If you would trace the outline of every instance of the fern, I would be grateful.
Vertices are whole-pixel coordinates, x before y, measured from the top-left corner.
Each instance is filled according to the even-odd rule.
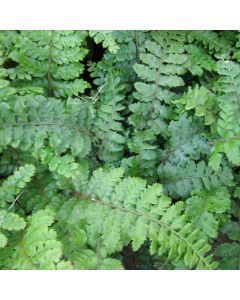
[[[2,259],[1,262],[3,265],[4,269],[39,269],[57,269],[59,263],[61,267],[62,246],[60,242],[56,240],[56,232],[50,227],[54,220],[52,213],[49,211],[43,211],[45,210],[37,212],[28,219],[29,224],[23,236],[24,237],[18,236],[18,239],[15,238],[11,240],[8,250],[0,250]]]
[[[232,43],[231,39],[229,43],[228,38],[228,36],[225,36],[214,31],[209,31],[199,30],[197,31],[191,31],[187,34],[188,38],[188,39],[192,44],[194,40],[198,43],[202,44],[204,47],[208,49],[211,54],[213,53],[216,55],[220,55],[223,57],[227,58],[229,57],[232,50]]]
[[[221,258],[219,267],[220,269],[229,270],[235,270],[240,268],[240,257],[239,253],[240,247],[239,249],[240,243],[239,245],[240,239],[240,227],[239,223],[231,221],[225,223],[221,230],[222,233],[226,235],[229,239],[229,243],[224,243],[218,246],[214,252],[214,255],[220,258]]]
[[[209,90],[203,86],[200,86],[200,88],[197,84],[194,88],[190,87],[189,87],[187,92],[184,94],[182,98],[174,102],[176,103],[180,103],[184,105],[184,110],[189,110],[194,109],[195,111],[195,115],[198,117],[204,117],[204,121],[205,125],[211,125],[217,121],[217,112],[218,110],[217,99],[216,95]]]
[[[186,166],[182,166],[178,167],[171,164],[172,163],[167,163],[162,167],[158,169],[158,174],[161,179],[165,189],[171,196],[178,197],[185,197],[189,195],[193,190],[198,190],[205,189],[209,190],[213,187],[221,187],[222,185],[233,186],[233,176],[230,169],[226,166],[219,168],[218,171],[213,171],[211,167],[207,166],[204,161],[197,163],[190,161]]]
[[[226,188],[218,188],[220,189],[215,189],[208,191],[199,191],[193,192],[191,197],[186,201],[186,213],[188,217],[193,223],[195,227],[200,228],[203,233],[207,236],[213,238],[217,237],[220,218],[223,213],[230,209],[230,203],[231,205],[229,194]]]
[[[28,270],[112,269],[239,269],[239,168],[240,163],[239,82],[239,33],[235,31],[90,31],[21,30],[0,32],[0,269]],[[134,262],[129,266],[129,258],[134,256]]]
[[[164,121],[168,116],[169,109],[163,106],[164,103],[167,103],[176,96],[167,89],[170,87],[184,86],[184,81],[179,75],[183,74],[187,71],[183,65],[187,61],[187,56],[184,52],[183,44],[185,38],[183,34],[179,33],[170,34],[169,32],[153,32],[152,35],[153,40],[146,41],[146,47],[147,53],[140,54],[140,59],[143,64],[136,64],[134,68],[137,74],[144,82],[138,82],[135,84],[136,92],[134,96],[139,102],[131,105],[130,108],[134,115],[130,118],[130,123],[139,129],[150,128],[157,134],[164,130]]]
[[[199,46],[195,44],[190,44],[185,46],[186,51],[188,55],[188,59],[186,63],[186,66],[190,72],[194,75],[201,76],[205,75],[205,72],[208,71],[210,72],[214,70],[215,65],[215,61],[212,58],[203,47]]]
[[[0,103],[1,108],[0,117],[0,145],[5,148],[9,146],[31,152],[33,156],[39,159],[44,163],[49,165],[50,170],[58,169],[58,173],[61,175],[65,173],[67,177],[71,177],[78,167],[74,160],[75,155],[81,158],[86,157],[91,148],[90,135],[89,131],[85,127],[91,127],[90,107],[77,100],[69,99],[65,105],[58,100],[54,99],[47,99],[41,96],[37,96],[34,98],[29,97],[16,98],[13,103]],[[67,154],[62,156],[67,150],[71,150],[71,155]]]
[[[4,65],[8,57],[10,48],[11,50],[13,35],[14,37],[14,33],[10,32],[8,32],[0,31],[0,98],[1,100],[5,100],[15,92],[15,89],[11,87],[9,82],[7,79],[7,71],[4,67]]]
[[[39,88],[43,89],[44,93],[50,96],[61,97],[67,97],[76,96],[84,92],[85,89],[89,87],[88,83],[78,77],[83,73],[84,65],[78,62],[83,60],[87,53],[87,51],[84,47],[86,32],[80,31],[23,31],[15,38],[14,47],[9,56],[13,60],[19,64],[14,68],[9,69],[9,76],[21,90],[26,91],[26,87],[35,88]]]
[[[219,266],[221,269],[226,270],[239,270],[240,268],[240,259],[239,255],[240,251],[240,244],[238,243],[232,242],[234,243],[224,243],[217,247],[217,248],[215,251],[215,255],[220,258],[223,258]]]
[[[110,33],[115,43],[117,50],[117,56],[112,52],[105,52],[102,60],[97,63],[91,62],[89,69],[91,77],[95,78],[93,82],[97,85],[100,85],[104,83],[106,77],[110,69],[117,76],[121,78],[121,80],[130,91],[136,79],[136,74],[133,69],[133,65],[139,61],[140,54],[145,52],[145,48],[144,45],[145,41],[149,35],[149,32],[141,31],[130,31],[113,31]]]
[[[97,31],[91,30],[90,32],[89,30],[89,35],[94,38],[95,42],[98,44],[102,42],[103,47],[108,48],[110,52],[116,53],[117,52],[119,48],[116,43],[114,38],[113,33],[112,31]]]
[[[212,155],[210,163],[213,168],[217,169],[221,160],[222,153],[225,153],[227,157],[233,164],[238,165],[240,164],[239,156],[239,139],[240,131],[239,116],[238,116],[240,101],[239,95],[240,81],[239,82],[240,70],[239,65],[233,62],[229,61],[219,61],[217,65],[217,70],[221,77],[218,83],[219,90],[221,93],[218,99],[221,111],[220,111],[217,130],[220,137],[213,142],[214,146],[212,150]]]
[[[0,188],[1,206],[1,207],[5,207],[6,203],[7,202],[11,202],[15,199],[12,198],[21,191],[20,190],[24,188],[26,184],[30,181],[35,172],[35,170],[34,166],[25,164],[26,165],[19,168],[19,170],[15,171],[13,175],[9,176],[8,178],[4,180]]]
[[[94,172],[93,176],[90,180],[87,190],[87,195],[79,195],[81,201],[72,209],[78,213],[79,222],[86,223],[86,228],[88,239],[88,243],[93,247],[97,247],[97,239],[101,238],[101,245],[98,250],[102,255],[111,254],[119,250],[125,245],[131,241],[133,249],[137,250],[147,238],[151,240],[150,252],[161,254],[168,252],[168,256],[173,260],[183,257],[186,265],[191,268],[196,267],[202,269],[208,269],[215,268],[216,263],[211,262],[211,256],[205,256],[210,249],[204,240],[197,240],[198,231],[192,231],[190,223],[186,223],[185,216],[181,214],[183,207],[183,203],[179,202],[171,206],[171,200],[162,194],[162,187],[159,183],[147,187],[145,181],[139,178],[128,178],[122,179],[123,173],[123,169],[119,168],[106,173],[101,169]]]
[[[187,71],[183,64],[187,61],[187,56],[184,52],[184,46],[185,34],[180,32],[172,34],[168,32],[151,32],[152,40],[147,40],[145,44],[146,53],[140,53],[140,58],[141,64],[135,64],[134,69],[142,82],[137,82],[134,84],[136,91],[133,95],[137,101],[129,106],[130,110],[132,114],[129,118],[129,122],[134,128],[133,134],[129,143],[130,149],[139,147],[133,143],[141,139],[142,131],[146,130],[145,136],[148,136],[146,145],[143,150],[143,153],[139,153],[140,157],[146,157],[147,163],[144,158],[141,162],[146,166],[144,173],[151,178],[152,174],[145,173],[148,172],[149,162],[151,169],[156,168],[156,158],[158,153],[152,149],[156,148],[155,143],[158,135],[164,135],[167,127],[167,121],[173,114],[172,109],[167,105],[173,100],[177,98],[176,94],[168,88],[183,86],[185,81],[179,76]],[[150,149],[150,151],[144,151],[146,150]]]
[[[19,170],[16,170],[13,175],[9,176],[8,178],[4,180],[0,188],[0,200],[1,198],[0,207],[0,248],[5,247],[8,241],[6,234],[3,233],[6,231],[18,231],[24,229],[26,225],[25,219],[15,213],[9,211],[13,208],[13,207],[20,196],[21,191],[31,179],[35,172],[34,166],[25,164],[26,165],[19,168]],[[16,199],[13,198],[17,195]]]
[[[170,136],[164,150],[161,154],[163,162],[162,161],[163,165],[167,160],[174,164],[182,164],[194,159],[195,160],[199,160],[202,154],[208,154],[210,149],[209,145],[204,137],[203,132],[204,132],[203,125],[197,120],[194,122],[193,120],[182,117],[177,121],[171,121],[168,127],[168,131]]]
[[[123,119],[121,116],[121,111],[125,108],[122,104],[124,97],[121,92],[123,87],[120,83],[119,78],[114,78],[111,74],[107,80],[98,102],[97,113],[96,119],[94,125],[94,132],[96,136],[96,141],[99,145],[99,156],[103,161],[108,162],[113,162],[118,161],[122,158],[124,147],[125,141],[124,130],[123,126],[121,122]]]

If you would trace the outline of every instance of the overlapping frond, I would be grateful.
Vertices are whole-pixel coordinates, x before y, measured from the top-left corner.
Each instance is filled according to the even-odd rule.
[[[73,201],[71,210],[75,220],[85,228],[87,235],[87,243],[93,248],[98,248],[98,251],[102,256],[111,254],[119,251],[131,241],[133,249],[136,250],[148,239],[151,241],[150,252],[160,254],[167,253],[170,260],[177,260],[183,257],[186,266],[190,268],[211,269],[216,267],[216,263],[211,262],[212,256],[206,255],[211,248],[204,239],[198,239],[199,230],[192,230],[191,224],[186,222],[186,217],[183,212],[183,202],[177,202],[175,205],[171,204],[171,199],[164,195],[160,184],[154,184],[148,187],[145,180],[138,178],[123,178],[123,169],[120,168],[105,172],[101,169],[94,172],[93,176],[90,180],[84,195],[79,195],[78,201]],[[98,239],[102,241],[98,245]]]
[[[26,30],[17,35],[14,42],[14,46],[9,56],[14,61],[18,63],[17,66],[8,70],[10,78],[14,80],[14,85],[27,91],[30,88],[41,88],[43,92],[49,96],[62,97],[68,97],[77,96],[85,91],[90,85],[80,77],[84,70],[84,66],[81,62],[88,53],[84,45],[87,32],[81,31],[32,31]]]
[[[0,269],[129,269],[129,256],[136,258],[130,268],[157,269],[239,269],[239,219],[240,113],[240,83],[239,46],[240,34],[236,31],[90,31],[19,30],[15,31],[0,31]]]

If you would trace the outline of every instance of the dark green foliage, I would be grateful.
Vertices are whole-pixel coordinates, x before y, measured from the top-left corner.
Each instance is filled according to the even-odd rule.
[[[32,87],[36,91],[43,89],[44,93],[48,94],[49,96],[62,97],[76,96],[87,88],[90,85],[78,76],[83,73],[84,65],[80,63],[87,54],[87,49],[84,48],[85,38],[87,33],[83,31],[22,31],[20,35],[14,35],[14,48],[10,52],[8,57],[15,61],[19,64],[14,68],[8,70],[10,78],[14,80],[14,85],[20,88],[20,92],[32,91]]]
[[[220,263],[219,267],[224,270],[239,270],[240,268],[240,254],[239,256],[240,250],[240,244],[238,243],[232,242],[234,243],[225,243],[221,245],[216,249],[215,254],[217,256],[223,258]]]
[[[161,179],[167,192],[172,196],[177,197],[185,197],[189,195],[193,190],[200,190],[204,189],[209,190],[213,187],[221,187],[222,185],[231,186],[233,185],[232,176],[231,170],[225,166],[221,168],[217,171],[213,171],[211,167],[207,166],[204,161],[197,163],[191,161],[184,166],[178,166],[167,163],[164,166],[164,167],[158,170]]]
[[[239,185],[240,147],[240,82],[239,47],[240,33],[232,31],[48,31],[0,31],[0,269],[49,269],[53,270],[72,269],[124,269],[131,265],[125,255],[137,255],[135,267],[145,269],[240,269]]]

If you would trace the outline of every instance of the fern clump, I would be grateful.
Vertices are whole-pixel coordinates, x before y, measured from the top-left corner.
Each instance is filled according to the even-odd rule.
[[[239,33],[234,31],[131,31],[38,30],[0,31],[0,268],[4,270],[80,270],[156,269],[181,269],[188,270],[239,269],[239,205],[240,125],[239,120],[240,96]],[[129,264],[130,256],[137,258]]]

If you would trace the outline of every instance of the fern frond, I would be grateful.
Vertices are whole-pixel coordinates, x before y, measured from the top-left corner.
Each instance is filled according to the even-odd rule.
[[[122,160],[121,164],[128,173],[129,175],[134,176],[140,176],[144,178],[148,178],[149,182],[156,178],[156,167],[158,155],[158,150],[156,144],[156,137],[151,130],[145,130],[140,132],[136,132],[128,142],[127,144],[129,149],[134,155],[129,158],[126,158]]]
[[[98,145],[99,151],[99,156],[103,161],[108,162],[118,162],[122,157],[125,144],[125,135],[123,126],[121,122],[123,119],[121,113],[125,108],[122,103],[124,99],[124,94],[121,93],[124,87],[120,82],[120,78],[115,78],[110,74],[107,80],[99,99],[96,104],[97,115],[95,120],[93,132],[94,132],[96,137],[96,141]]]
[[[8,97],[15,93],[15,89],[11,87],[9,82],[7,79],[8,74],[6,68],[4,68],[4,65],[8,58],[9,52],[12,46],[13,39],[16,33],[13,31],[0,31],[0,101],[5,100],[5,102],[8,98]]]
[[[210,54],[220,55],[223,57],[227,58],[229,57],[233,47],[232,42],[228,42],[228,37],[220,34],[214,31],[204,30],[194,30],[196,31],[191,31],[187,32],[187,36],[190,43],[193,43],[193,41],[197,41],[196,42],[201,44],[206,48],[208,49]]]
[[[98,237],[102,240],[101,245],[98,250],[101,255],[111,254],[120,250],[131,241],[133,249],[136,250],[148,239],[151,241],[150,252],[159,254],[168,253],[169,260],[177,260],[183,257],[186,265],[190,268],[207,269],[211,269],[216,267],[216,263],[212,262],[212,256],[206,256],[206,253],[211,249],[205,240],[198,240],[198,230],[192,231],[192,224],[186,223],[186,219],[183,213],[183,204],[181,201],[171,206],[171,200],[162,193],[162,187],[159,183],[147,187],[145,181],[139,178],[122,178],[124,170],[120,168],[105,172],[101,169],[95,171],[90,181],[85,195],[79,195],[80,201],[76,201],[73,210],[76,219],[78,219],[79,224],[84,224],[88,239],[87,243],[92,247],[96,249]]]
[[[193,87],[188,87],[188,91],[184,93],[183,97],[180,99],[175,101],[175,103],[180,103],[184,105],[185,110],[189,110],[194,109],[195,111],[195,115],[198,117],[204,117],[205,122],[205,125],[210,125],[216,122],[217,120],[217,114],[218,110],[217,99],[216,95],[210,91],[210,90],[203,86],[202,86],[197,85],[192,88]]]
[[[6,202],[11,202],[15,199],[13,197],[19,193],[26,185],[31,179],[34,175],[35,171],[35,167],[32,165],[27,164],[23,166],[22,166],[17,170],[14,173],[14,174],[5,179],[0,187],[0,197],[1,199],[0,206],[5,208]]]
[[[8,242],[8,236],[6,231],[18,231],[24,229],[26,225],[24,218],[15,213],[11,212],[10,209],[12,208],[19,196],[20,191],[25,187],[27,183],[29,183],[35,172],[35,167],[32,165],[26,164],[14,172],[14,174],[5,179],[0,187],[0,208],[1,206],[0,213],[0,248],[6,246]],[[13,197],[18,194],[16,199]],[[12,205],[8,204],[12,202]]]
[[[191,197],[186,200],[186,213],[188,217],[190,222],[192,223],[195,228],[199,228],[203,234],[208,237],[215,238],[217,237],[219,222],[219,216],[225,212],[230,209],[231,202],[230,200],[230,196],[227,189],[223,187],[224,188],[215,189],[208,191],[197,191],[193,192]]]
[[[86,57],[87,51],[84,47],[85,39],[87,32],[81,31],[43,31],[23,31],[16,37],[14,46],[9,56],[12,60],[16,61],[19,64],[14,68],[9,69],[9,77],[14,80],[16,86],[21,85],[37,88],[43,88],[44,92],[49,96],[62,97],[71,97],[83,93],[84,90],[89,87],[88,83],[78,77],[83,73],[84,67],[80,62]]]
[[[127,163],[134,164],[137,160],[145,171],[137,173],[138,177],[142,173],[153,180],[157,177],[153,175],[154,168],[156,171],[156,159],[158,154],[156,142],[159,135],[166,136],[167,122],[174,114],[171,108],[168,104],[177,98],[176,94],[170,90],[170,88],[183,86],[184,82],[180,75],[186,72],[185,64],[187,60],[187,56],[183,47],[185,38],[185,34],[181,32],[175,32],[161,31],[161,32],[151,32],[151,40],[147,40],[145,44],[145,53],[140,53],[139,57],[141,63],[134,64],[134,68],[141,82],[136,82],[134,85],[136,91],[134,94],[135,101],[128,106],[132,114],[128,119],[134,130],[128,144],[131,152],[138,155],[138,157],[129,158]],[[143,139],[144,146],[141,151],[138,145]],[[131,149],[139,149],[137,152]]]
[[[187,56],[184,52],[184,46],[185,34],[180,32],[163,32],[151,32],[152,40],[146,40],[146,53],[140,54],[140,58],[141,64],[135,64],[134,68],[139,78],[144,82],[139,82],[135,83],[136,92],[134,95],[138,102],[133,104],[129,107],[133,114],[130,118],[130,123],[139,129],[150,128],[157,134],[164,131],[164,120],[169,117],[170,110],[162,104],[167,103],[176,96],[173,92],[169,91],[169,88],[183,86],[184,82],[180,75],[184,74],[186,71],[184,64],[187,60]]]
[[[116,76],[121,78],[121,80],[125,85],[127,90],[130,91],[132,90],[132,86],[136,79],[136,74],[133,69],[133,65],[139,61],[139,54],[146,52],[144,45],[145,41],[149,36],[149,32],[145,31],[138,31],[128,30],[126,31],[114,31],[111,33],[114,38],[116,44],[118,48],[117,55],[109,51],[105,52],[102,60],[97,63],[91,63],[89,67],[90,75],[94,78],[94,84],[99,85],[104,84],[106,76],[107,76],[110,69]]]
[[[178,121],[171,121],[168,127],[168,133],[170,137],[165,147],[165,150],[161,151],[162,163],[163,164],[168,161],[174,164],[183,164],[191,160],[200,160],[201,155],[208,154],[210,150],[210,148],[203,134],[204,130],[203,125],[200,120],[193,120],[190,118],[181,117]]]
[[[102,43],[102,44],[104,48],[108,48],[110,52],[116,53],[117,52],[119,48],[115,40],[113,31],[108,31],[104,30],[100,31],[90,30],[89,33],[90,36],[94,38],[94,40],[97,44]]]
[[[60,263],[62,255],[62,245],[57,239],[56,231],[50,227],[54,223],[54,218],[52,212],[48,210],[42,210],[34,214],[28,218],[28,226],[23,234],[16,236],[10,240],[8,248],[0,250],[2,267],[5,269],[18,270],[52,269],[56,269],[58,263]]]
[[[49,146],[52,148],[53,152],[59,154],[63,153],[69,148],[73,156],[85,157],[90,152],[90,134],[88,130],[92,120],[89,106],[76,99],[70,99],[64,104],[55,98],[47,99],[41,96],[32,97],[26,96],[17,98],[12,103],[0,102],[0,145],[3,147],[9,146],[27,151],[34,151]]]
[[[91,108],[89,103],[84,103],[77,99],[69,99],[64,103],[56,99],[52,98],[47,99],[41,96],[30,97],[29,95],[24,97],[17,97],[11,102],[0,102],[0,144],[2,148],[11,147],[16,148],[29,153],[37,160],[48,166],[49,169],[58,175],[68,178],[77,179],[72,183],[79,186],[79,180],[86,180],[87,169],[84,161],[75,162],[76,159],[83,159],[88,155],[91,149],[91,134],[90,129],[92,125],[93,119],[91,112]]]
[[[192,75],[203,76],[206,70],[207,71],[213,71],[215,67],[215,62],[212,58],[203,47],[199,46],[195,44],[190,44],[185,46],[186,51],[188,55],[188,59],[186,63],[186,66],[188,69],[192,74]]]
[[[213,168],[218,169],[221,159],[222,153],[225,153],[227,157],[232,163],[236,165],[240,165],[240,124],[239,120],[240,102],[240,65],[231,61],[224,61],[222,60],[217,63],[217,71],[221,76],[218,82],[218,89],[221,93],[218,98],[220,109],[221,109],[217,127],[218,135],[219,133],[220,138],[214,141],[214,145],[212,150],[212,154],[210,160],[210,164]]]
[[[240,250],[240,244],[235,242],[231,243],[224,243],[218,246],[215,251],[214,253],[215,255],[216,256],[220,258],[221,256],[222,259],[219,264],[219,268],[223,270],[240,270],[240,254],[239,256]]]
[[[209,190],[214,187],[221,187],[222,185],[231,186],[233,185],[233,176],[230,168],[224,166],[215,171],[210,167],[203,161],[196,163],[194,161],[190,161],[184,166],[179,166],[168,163],[158,169],[158,173],[162,183],[163,183],[166,192],[170,194],[173,197],[186,197],[194,190],[200,190],[204,189]]]

